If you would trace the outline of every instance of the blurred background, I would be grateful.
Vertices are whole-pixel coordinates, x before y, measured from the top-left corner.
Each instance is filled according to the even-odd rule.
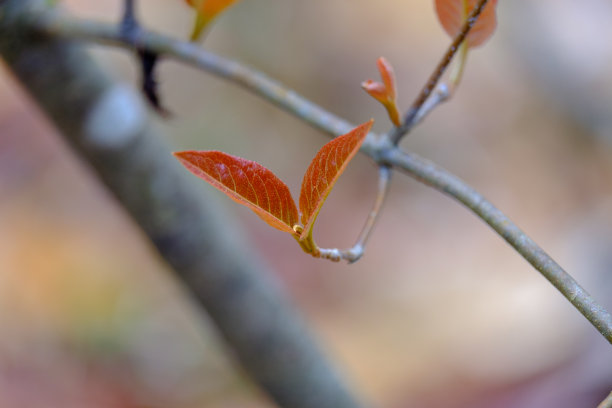
[[[363,260],[351,266],[306,257],[291,238],[267,226],[249,210],[215,195],[290,293],[326,350],[354,386],[376,406],[390,408],[425,407],[595,407],[612,389],[612,350],[604,338],[544,279],[485,224],[456,202],[399,173]],[[271,407],[271,403],[240,373],[208,318],[192,302],[142,234],[87,167],[71,151],[4,66],[0,69],[0,408]],[[497,34],[483,47],[471,51],[463,82],[453,100],[438,109],[401,144],[454,172],[485,195],[539,243],[603,305],[612,310],[612,44],[612,3],[606,0],[499,1]],[[361,80],[378,78],[374,60],[383,55],[396,67],[400,107],[406,110],[449,43],[434,14],[433,0],[387,1],[350,0],[304,1],[243,0],[220,17],[205,41],[204,47],[262,70],[317,103],[357,124],[375,117],[374,131],[385,132],[390,125],[382,108],[359,88]],[[303,173],[314,154],[329,139],[298,120],[228,82],[166,60],[159,66],[160,93],[174,117],[160,121],[173,149],[217,149],[260,162],[281,177],[297,197]],[[321,214],[315,233],[321,247],[351,247],[375,197],[377,171],[368,159],[358,156],[336,187]],[[185,39],[191,29],[192,11],[180,0],[139,0],[140,20],[150,28]],[[92,54],[120,80],[137,85],[137,64],[130,53],[91,45]],[[121,1],[64,0],[62,5],[77,16],[113,22],[120,16]]]

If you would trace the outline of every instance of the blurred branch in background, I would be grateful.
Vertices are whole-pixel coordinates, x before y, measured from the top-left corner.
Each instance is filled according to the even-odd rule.
[[[331,136],[342,134],[353,128],[351,124],[320,107],[262,73],[207,51],[195,45],[143,30],[134,39],[126,39],[119,27],[71,18],[56,11],[22,14],[22,21],[33,29],[49,34],[113,44],[130,49],[136,47],[148,50],[179,60],[236,83],[253,92]],[[394,144],[392,139],[384,135],[380,136],[371,133],[363,144],[361,151],[377,162],[399,170],[452,197],[463,204],[489,225],[567,298],[595,327],[608,341],[612,344],[612,316],[600,305],[554,260],[495,206],[456,176],[413,153],[407,154]],[[468,31],[462,30],[460,37]]]
[[[605,400],[601,402],[601,404],[596,408],[612,408],[612,391]]]
[[[31,95],[67,138],[81,158],[90,164],[103,181],[152,241],[160,253],[211,316],[249,375],[281,406],[304,408],[325,407],[355,408],[362,407],[324,357],[296,311],[253,253],[225,228],[213,206],[191,187],[189,177],[172,158],[158,131],[152,125],[140,100],[132,91],[114,82],[96,65],[79,45],[35,34],[27,26],[16,24],[25,11],[38,7],[46,7],[44,1],[5,0],[0,3],[0,53],[7,64]]]

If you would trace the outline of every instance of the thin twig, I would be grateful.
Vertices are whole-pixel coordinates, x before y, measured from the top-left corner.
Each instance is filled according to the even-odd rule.
[[[343,253],[343,258],[347,260],[351,263],[355,262],[360,259],[364,252],[366,244],[372,232],[387,196],[392,174],[391,169],[385,165],[379,166],[379,174],[378,189],[375,201],[360,235],[359,236],[354,246]]]
[[[393,143],[397,144],[403,136],[407,134],[412,129],[416,123],[416,119],[423,105],[429,97],[460,47],[461,44],[465,39],[481,14],[489,0],[480,0],[469,15],[460,32],[456,35],[448,49],[416,98],[405,116],[401,126],[393,129],[390,133],[390,137]]]
[[[344,250],[319,248],[321,258],[329,259],[335,261],[345,260],[349,263],[353,263],[357,261],[363,256],[367,242],[372,232],[377,220],[388,192],[389,187],[392,174],[390,167],[383,165],[379,167],[379,173],[378,190],[375,201],[362,230],[354,246],[349,249]]]
[[[414,154],[404,153],[387,139],[370,134],[363,143],[361,151],[378,162],[396,168],[454,198],[472,210],[515,248],[517,252],[529,262],[553,284],[597,329],[608,341],[612,344],[612,316],[578,285],[575,280],[501,212],[463,181],[432,163]],[[334,136],[348,132],[354,127],[348,122],[332,114],[263,74],[238,63],[213,54],[187,42],[175,40],[158,34],[141,30],[137,39],[138,47],[151,50],[196,67],[233,82],[280,107],[286,111],[328,134]],[[79,20],[57,13],[44,12],[24,16],[24,23],[33,29],[49,34],[117,45],[130,50],[133,46],[121,34],[117,28],[111,25]]]
[[[452,91],[446,83],[439,83],[430,98],[427,99],[425,103],[421,106],[413,120],[413,127],[420,123],[424,118],[440,104],[446,101],[451,95]]]
[[[411,127],[415,127],[419,123],[440,104],[446,102],[453,94],[461,79],[466,62],[468,47],[464,41],[459,47],[459,60],[456,62],[455,67],[451,73],[449,81],[439,82],[435,88],[431,96],[425,100],[425,101],[418,110],[415,116],[413,117]]]
[[[137,29],[138,25],[136,18],[135,7],[135,0],[124,0],[124,6],[123,13],[120,25],[120,29],[125,37],[133,37]]]

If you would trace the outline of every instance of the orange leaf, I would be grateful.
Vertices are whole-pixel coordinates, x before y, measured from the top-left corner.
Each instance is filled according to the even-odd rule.
[[[283,231],[294,234],[293,226],[298,223],[298,212],[294,201],[287,186],[268,169],[255,162],[218,151],[184,151],[174,153],[180,162],[190,171],[223,192],[235,201],[248,207],[271,226]]]
[[[469,14],[477,4],[478,0],[435,0],[435,6],[439,21],[449,36],[454,37],[459,33]],[[481,45],[491,37],[497,25],[496,16],[496,12],[497,0],[490,0],[485,7],[467,36],[466,40],[469,47],[475,47]]]
[[[377,67],[378,69],[389,97],[389,99],[394,100],[396,99],[396,92],[395,77],[394,70],[392,66],[384,57],[380,57],[377,61]]]
[[[361,83],[362,88],[371,96],[380,102],[384,104],[386,100],[388,95],[387,90],[384,84],[371,80],[367,80]]]
[[[322,206],[338,178],[342,174],[349,162],[358,151],[373,123],[372,119],[347,133],[334,139],[323,146],[312,161],[304,176],[299,202],[300,209],[302,213],[301,218],[304,228],[300,236],[301,241],[311,236],[314,223]]]
[[[392,122],[397,126],[400,126],[400,116],[396,99],[396,88],[394,71],[392,66],[384,57],[380,57],[377,61],[377,65],[382,81],[382,83],[369,80],[362,82],[361,86],[368,94],[380,102],[386,109]]]
[[[192,41],[199,39],[203,32],[210,22],[216,18],[219,14],[238,0],[185,0],[189,5],[196,9],[197,15],[193,30],[191,36]]]

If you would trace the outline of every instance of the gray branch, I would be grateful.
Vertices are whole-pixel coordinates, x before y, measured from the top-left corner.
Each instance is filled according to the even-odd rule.
[[[397,149],[391,149],[383,156],[382,160],[462,203],[490,226],[566,297],[595,327],[608,341],[612,344],[612,316],[557,263],[540,247],[503,213],[479,193],[459,178],[433,163],[414,154],[405,153]]]
[[[209,313],[247,373],[282,407],[309,408],[331,407],[338,408],[357,408],[362,406],[329,364],[303,323],[302,319],[255,255],[227,229],[210,202],[201,196],[201,190],[192,188],[190,177],[173,159],[158,130],[154,128],[139,97],[131,89],[112,81],[77,44],[34,33],[18,21],[28,9],[42,4],[36,0],[0,0],[0,54],[21,83],[70,143],[79,157],[87,162],[137,223],[197,300]]]
[[[135,46],[153,51],[201,69],[239,85],[331,136],[342,134],[352,129],[353,125],[329,112],[262,73],[239,63],[214,54],[192,44],[155,33],[141,30],[135,39],[125,39],[117,27],[111,25],[74,19],[61,14],[46,12],[25,15],[22,23],[47,34],[61,36],[111,44],[129,49]],[[612,316],[600,305],[565,271],[540,247],[499,210],[463,181],[442,168],[413,153],[406,153],[394,144],[391,137],[380,136],[370,133],[360,150],[378,163],[401,171],[450,196],[466,206],[487,223],[562,293],[596,328],[608,341],[612,344]]]

